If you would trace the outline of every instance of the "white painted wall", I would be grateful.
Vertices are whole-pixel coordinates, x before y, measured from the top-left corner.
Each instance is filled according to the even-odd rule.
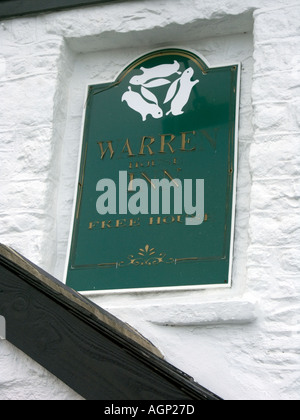
[[[168,361],[192,376],[202,385],[226,399],[298,399],[300,395],[300,186],[300,97],[299,93],[300,53],[300,4],[294,0],[145,0],[90,7],[4,21],[0,25],[0,241],[12,247],[62,281],[70,226],[86,86],[104,81],[110,81],[133,59],[152,49],[167,46],[190,48],[202,55],[213,65],[242,61],[243,66],[241,95],[237,213],[232,288],[192,292],[150,293],[92,296],[94,301],[132,325],[159,347]],[[6,342],[0,340],[0,398],[73,399],[78,396]]]

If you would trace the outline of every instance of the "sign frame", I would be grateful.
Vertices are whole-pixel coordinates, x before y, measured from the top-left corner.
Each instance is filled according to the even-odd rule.
[[[235,229],[236,209],[237,184],[238,172],[239,134],[239,120],[240,100],[241,78],[241,63],[239,62],[232,64],[225,63],[211,66],[208,61],[203,55],[191,48],[181,47],[177,47],[171,46],[147,51],[132,60],[118,72],[113,80],[100,82],[100,80],[95,83],[86,85],[86,90],[83,109],[83,113],[79,149],[76,179],[74,191],[74,197],[71,222],[69,233],[68,247],[63,282],[67,282],[68,269],[71,252],[75,215],[76,217],[78,192],[77,187],[80,182],[80,178],[84,138],[84,134],[87,116],[86,110],[89,93],[91,87],[103,84],[106,85],[114,85],[119,79],[122,74],[132,65],[140,59],[154,53],[158,52],[174,50],[186,51],[198,57],[205,65],[210,70],[226,67],[231,67],[235,66],[237,70],[236,97],[235,110],[234,143],[234,156],[233,160],[234,166],[234,171],[232,185],[232,200],[231,223],[230,240],[229,259],[228,282],[224,284],[208,284],[159,287],[161,286],[150,287],[132,288],[100,290],[88,290],[80,291],[79,293],[86,296],[97,295],[128,294],[161,292],[184,291],[192,291],[210,289],[227,289],[232,287],[233,258]]]

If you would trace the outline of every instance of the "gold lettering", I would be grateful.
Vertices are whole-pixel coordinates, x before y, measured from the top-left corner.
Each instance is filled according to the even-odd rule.
[[[139,155],[145,155],[144,150],[146,148],[147,148],[150,155],[153,155],[154,153],[150,147],[155,141],[155,138],[147,136],[142,137],[141,146],[140,150]],[[147,139],[151,139],[150,140],[149,144],[145,144],[145,143]]]
[[[125,149],[127,149],[128,157],[132,157],[135,156],[132,151],[128,137],[125,143],[123,148],[122,153],[125,153]]]
[[[161,135],[161,146],[160,153],[166,153],[165,150],[165,148],[166,144],[169,148],[171,152],[171,153],[175,153],[175,151],[171,145],[171,144],[176,137],[172,134],[164,134],[166,135]],[[170,140],[166,143],[166,137],[169,136],[170,136]]]
[[[130,219],[129,223],[129,227],[138,226],[140,226],[140,219],[138,218],[139,219],[134,220],[136,219]]]
[[[180,186],[178,184],[171,175],[165,170],[164,169],[164,174],[172,181],[177,188]]]
[[[110,221],[102,221],[101,228],[104,229],[107,227],[108,228],[112,228],[111,223],[112,223],[111,219]]]
[[[141,173],[141,174],[147,181],[152,187],[154,189],[156,189],[155,185],[153,183],[149,177],[144,173]]]
[[[133,168],[137,169],[147,167],[147,168],[151,167],[155,167],[156,165],[154,160],[150,161],[146,161],[142,162],[135,161],[137,162],[130,162],[129,165],[129,169],[133,169]]]
[[[163,218],[163,222],[166,224],[170,224],[175,222],[175,217],[173,216],[167,216]]]
[[[181,135],[181,151],[195,151],[196,149],[196,147],[194,147],[191,149],[186,150],[186,144],[190,144],[191,139],[187,138],[188,133],[189,134],[197,135],[195,131],[190,131],[188,132],[182,132]]]
[[[104,151],[103,142],[98,142],[97,144],[99,145],[101,153],[101,161],[104,158],[108,150],[110,151],[110,159],[112,159],[114,155],[114,151],[112,145],[112,141],[106,141],[108,142],[104,142],[108,145]]]
[[[101,221],[90,222],[89,225],[88,229],[92,230],[96,228],[103,229],[123,228],[141,226],[140,218],[136,218],[135,220],[134,218],[128,219],[125,218],[121,219],[117,219],[116,221],[108,220],[104,220],[100,222]]]
[[[125,219],[121,219],[119,220],[120,219],[116,220],[116,228],[123,227],[127,227],[127,223],[126,225],[127,220]]]
[[[153,225],[155,222],[156,220],[156,224],[159,225],[161,224],[161,217],[153,218],[155,217],[150,217],[149,222],[150,225]]]
[[[89,225],[89,230],[91,230],[95,228],[99,224],[98,220],[97,222],[90,222]]]
[[[124,218],[122,219],[117,219],[116,221],[108,220],[90,222],[88,229],[91,230],[98,228],[103,229],[124,228],[128,228],[137,227],[141,226],[141,222],[140,218],[134,218],[128,219]],[[154,226],[154,225],[159,226],[163,224],[170,225],[174,223],[180,223],[180,224],[184,223],[183,215],[179,215],[171,216],[173,215],[168,215],[163,217],[159,216],[151,216],[149,219],[149,225]],[[209,219],[206,213],[204,220],[206,221]]]

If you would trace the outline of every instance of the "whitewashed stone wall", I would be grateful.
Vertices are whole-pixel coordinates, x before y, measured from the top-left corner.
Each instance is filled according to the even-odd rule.
[[[190,292],[131,294],[90,296],[94,301],[132,325],[159,347],[168,361],[192,376],[202,385],[226,399],[298,399],[300,395],[300,67],[300,4],[294,0],[146,0],[89,7],[0,22],[0,241],[12,247],[62,281],[70,226],[86,86],[104,81],[110,81],[134,58],[152,49],[167,46],[190,48],[202,55],[213,65],[242,61],[242,72],[237,213],[232,288]],[[79,397],[8,343],[0,340],[0,399],[75,399]]]

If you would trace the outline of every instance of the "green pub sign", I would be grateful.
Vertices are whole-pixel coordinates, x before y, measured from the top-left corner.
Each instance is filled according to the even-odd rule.
[[[230,286],[233,241],[237,163],[237,132],[240,65],[210,68],[196,53],[180,49],[163,49],[143,56],[132,63],[112,83],[89,86],[82,144],[80,169],[66,278],[69,286],[79,291],[146,290],[172,288],[189,288]]]

